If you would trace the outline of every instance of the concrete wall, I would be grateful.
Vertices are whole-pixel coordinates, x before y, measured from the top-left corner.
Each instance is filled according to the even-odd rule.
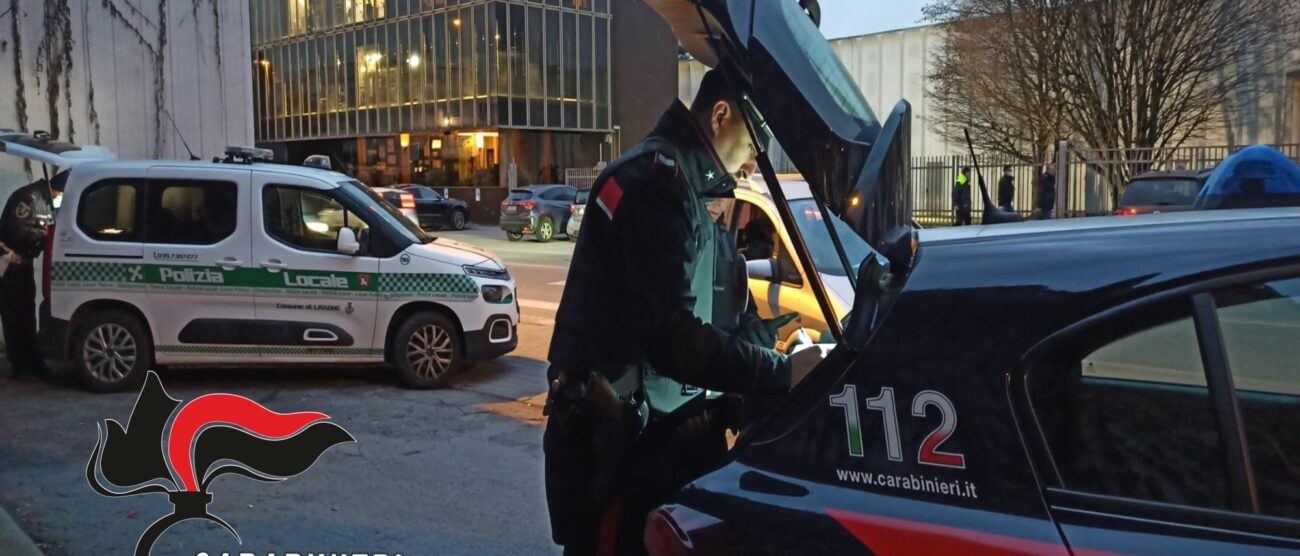
[[[187,158],[181,135],[197,155],[206,160],[221,153],[228,144],[253,144],[250,44],[247,0],[17,0],[18,11],[9,11],[10,1],[0,8],[0,118],[0,128],[57,131],[59,140],[107,146],[122,158]],[[22,163],[0,154],[0,195],[6,196],[15,185],[27,182]],[[53,80],[60,86],[52,108],[47,97]],[[72,65],[60,72],[48,60],[62,58]],[[19,98],[19,75],[23,92]]]

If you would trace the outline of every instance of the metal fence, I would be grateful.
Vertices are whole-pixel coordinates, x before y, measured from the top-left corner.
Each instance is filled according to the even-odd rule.
[[[604,167],[598,167],[596,168],[571,168],[565,170],[565,184],[580,190],[585,190],[589,189],[593,186],[596,179]]]
[[[1192,170],[1209,169],[1245,146],[1182,147],[1175,149],[1093,149],[1066,145],[1065,159],[1069,160],[1068,167],[1057,171],[1057,215],[1070,217],[1095,216],[1114,213],[1116,201],[1129,179],[1145,171]],[[977,224],[984,206],[975,181],[974,164],[970,156],[913,157],[911,168],[914,219],[925,226],[952,225],[955,216],[951,199],[954,184],[960,168],[972,166],[972,216]],[[998,184],[1005,166],[1010,166],[1014,178],[1015,192],[1012,208],[1029,218],[1035,213],[1036,189],[1044,165],[995,155],[977,157],[992,199],[996,204]],[[1295,162],[1300,163],[1300,144],[1272,145]]]

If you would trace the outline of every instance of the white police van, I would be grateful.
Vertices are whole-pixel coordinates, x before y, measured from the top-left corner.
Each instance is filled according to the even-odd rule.
[[[72,359],[90,390],[111,391],[137,387],[150,366],[278,366],[284,364],[391,364],[404,384],[418,388],[435,387],[467,362],[501,356],[517,347],[518,310],[514,284],[502,260],[479,248],[426,234],[364,185],[344,175],[322,169],[263,163],[270,153],[261,149],[231,149],[223,162],[97,160],[74,147],[24,136],[0,134],[0,146],[9,153],[68,170],[63,199],[47,244],[41,334],[49,355]]]

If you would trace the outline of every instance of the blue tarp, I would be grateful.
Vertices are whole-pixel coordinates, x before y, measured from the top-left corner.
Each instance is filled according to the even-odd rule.
[[[1224,160],[1211,175],[1198,196],[1195,207],[1201,209],[1247,208],[1269,206],[1300,206],[1300,166],[1275,149],[1262,145],[1254,145],[1243,149]]]

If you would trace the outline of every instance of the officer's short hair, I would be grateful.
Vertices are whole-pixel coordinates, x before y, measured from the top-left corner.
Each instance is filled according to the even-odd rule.
[[[739,97],[720,70],[711,70],[706,73],[701,82],[690,108],[692,114],[699,122],[707,121],[711,114],[713,108],[718,101],[724,100],[731,104],[734,109],[739,110]]]
[[[968,174],[970,171],[970,167],[962,167],[961,169],[961,173],[966,174]]]
[[[1003,168],[1003,171],[1006,172],[1010,172],[1012,169],[1013,168],[1009,165],[1005,165]]]

